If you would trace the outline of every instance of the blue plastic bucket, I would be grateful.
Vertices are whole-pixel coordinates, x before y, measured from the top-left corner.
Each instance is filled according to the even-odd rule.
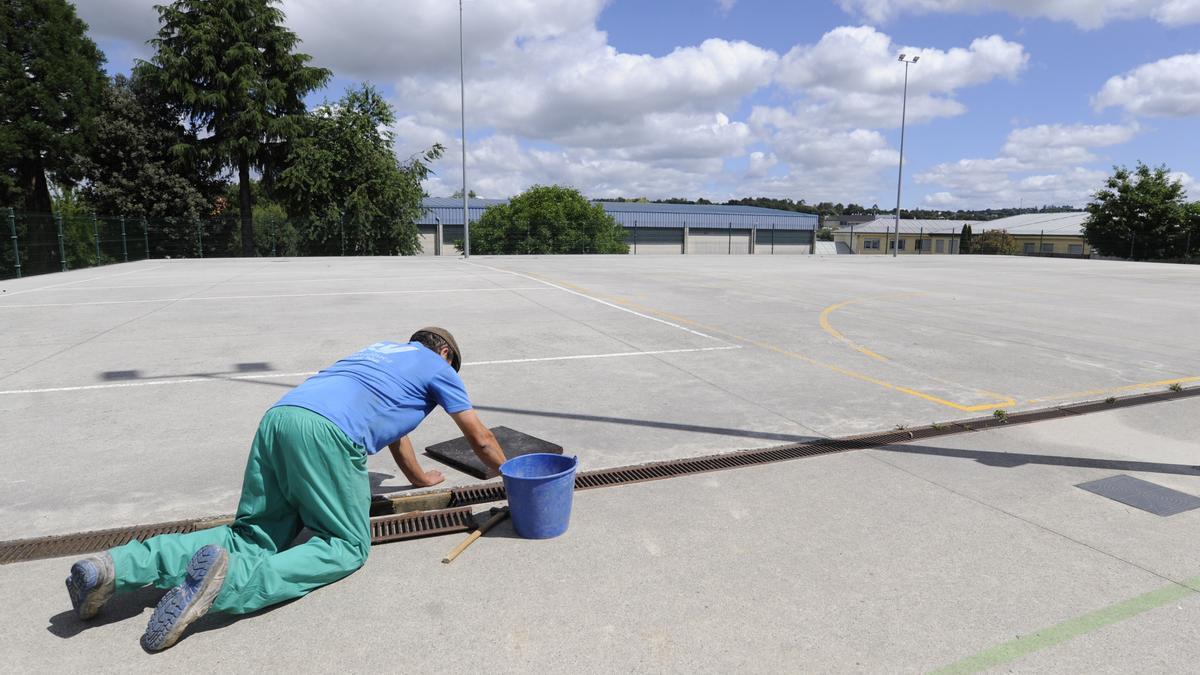
[[[558,536],[565,532],[568,526],[572,503],[577,458],[547,453],[535,453],[515,457],[502,464],[500,470],[506,490],[513,526],[519,536],[531,539],[544,539]]]

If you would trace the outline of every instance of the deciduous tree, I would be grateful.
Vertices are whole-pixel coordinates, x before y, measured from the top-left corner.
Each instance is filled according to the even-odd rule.
[[[471,227],[471,252],[478,254],[594,254],[628,253],[628,245],[624,243],[624,231],[600,205],[590,202],[577,190],[560,186],[535,186],[506,203],[486,209],[479,223]]]

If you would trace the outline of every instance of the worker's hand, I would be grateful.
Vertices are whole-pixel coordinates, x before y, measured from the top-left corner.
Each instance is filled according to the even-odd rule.
[[[417,487],[429,487],[441,483],[445,480],[444,475],[439,471],[435,470],[425,471],[422,477],[417,480],[412,481],[413,485]]]

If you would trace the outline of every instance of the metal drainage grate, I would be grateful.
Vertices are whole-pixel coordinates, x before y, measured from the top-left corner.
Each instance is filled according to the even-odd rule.
[[[123,545],[133,540],[141,541],[157,535],[193,532],[232,523],[232,516],[198,520],[175,521],[134,527],[117,528],[58,536],[52,536],[0,542],[0,564],[92,553]],[[442,510],[406,513],[370,518],[371,544],[376,544],[437,535],[468,531],[474,528],[475,522],[469,506]]]
[[[1199,388],[1139,394],[1109,400],[1070,404],[1026,412],[1014,413],[835,439],[819,439],[789,445],[577,473],[575,489],[581,490],[643,482],[883,446],[992,428],[1074,416],[1200,395]],[[505,500],[506,494],[502,482],[419,494],[391,501],[392,508],[407,508],[407,512],[371,517],[372,544],[470,530],[475,526],[469,506]],[[93,552],[160,534],[190,532],[232,522],[232,516],[180,521],[73,534],[0,542],[0,564]],[[422,505],[417,510],[405,503]]]
[[[141,526],[117,528],[64,535],[41,537],[0,542],[0,564],[89,553],[104,550],[125,544],[132,540],[142,540],[162,534],[187,533],[232,522],[232,517],[164,522]]]
[[[468,531],[476,526],[470,506],[436,511],[417,512],[375,517],[370,520],[372,544],[377,544],[421,537]]]

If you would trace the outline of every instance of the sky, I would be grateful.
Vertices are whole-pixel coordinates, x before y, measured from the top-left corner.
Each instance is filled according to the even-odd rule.
[[[570,185],[590,197],[705,198],[715,201],[760,196],[895,207],[904,108],[902,207],[947,209],[1053,205],[1084,206],[1116,165],[1166,165],[1196,200],[1200,194],[1200,0],[654,0],[463,0],[468,188],[482,197],[507,198],[535,184]],[[371,81],[396,108],[396,153],[405,159],[439,142],[447,149],[424,188],[433,196],[448,196],[462,187],[458,4],[452,0],[282,0],[278,5],[315,64],[334,71],[330,85],[309,97],[311,105],[338,98],[350,85]],[[127,72],[135,59],[151,56],[146,42],[157,29],[156,0],[76,0],[77,10],[108,59],[108,73]],[[907,68],[907,98],[900,52],[920,60]]]

